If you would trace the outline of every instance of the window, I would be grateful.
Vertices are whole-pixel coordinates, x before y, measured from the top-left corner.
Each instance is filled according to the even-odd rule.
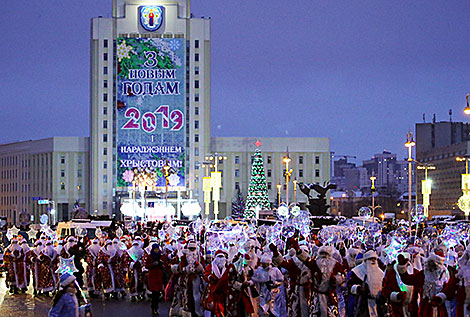
[[[199,75],[199,66],[196,66],[195,69],[195,75]]]
[[[195,40],[195,48],[199,48],[199,40]]]
[[[299,160],[299,164],[303,164],[303,156],[299,156],[298,158]]]
[[[103,107],[103,114],[106,115],[107,115],[107,107]]]
[[[103,128],[106,129],[107,129],[108,125],[106,124],[108,123],[107,120],[104,120],[103,123]]]
[[[198,62],[199,60],[199,55],[197,52],[195,55],[195,61]]]
[[[199,135],[197,134],[195,134],[195,142],[199,142]]]
[[[103,183],[107,183],[107,175],[103,175]]]
[[[105,66],[103,69],[103,74],[106,75],[108,74],[108,67]]]
[[[61,190],[65,190],[65,186],[64,182],[61,182],[60,185]]]
[[[197,146],[194,150],[194,154],[195,156],[199,156],[199,149]]]
[[[106,210],[107,208],[107,201],[103,201],[103,209]],[[107,191],[105,190],[104,189],[103,193],[106,197],[107,194]]]
[[[104,148],[103,151],[103,155],[107,155],[107,148]]]
[[[319,156],[315,156],[315,164],[320,164],[320,157]]]
[[[273,183],[269,182],[267,184],[267,189],[270,190],[272,189],[272,184]]]
[[[108,135],[107,134],[103,134],[103,142],[107,142],[108,140]]]
[[[272,162],[272,157],[271,156],[267,156],[267,164],[271,164]]]
[[[103,43],[105,48],[109,47],[108,46],[108,40],[106,39],[104,39],[104,43]]]
[[[199,102],[199,93],[195,93],[195,102]]]
[[[107,61],[108,59],[108,53],[104,53],[103,56],[104,61]]]
[[[83,159],[82,156],[78,156],[78,164],[82,164],[83,163]]]
[[[82,170],[80,169],[78,170],[77,171],[77,177],[80,177],[78,178],[82,177]]]
[[[62,176],[60,177],[65,177],[65,170],[61,170],[60,175]]]
[[[198,89],[199,87],[199,82],[197,79],[195,82],[195,88]]]
[[[315,177],[320,177],[320,171],[321,170],[317,169],[315,171]]]
[[[103,88],[108,88],[108,81],[106,80],[104,80],[103,84]]]
[[[107,164],[106,160],[103,164],[103,168],[106,169],[107,169]]]
[[[303,169],[299,169],[299,177],[303,177]]]
[[[238,190],[240,189],[239,182],[235,182],[235,189]]]
[[[195,122],[195,129],[199,129],[199,122],[197,119]]]
[[[239,164],[239,156],[237,156],[239,155],[235,156],[235,164]]]
[[[235,169],[235,177],[239,177],[240,175],[239,176],[240,172],[239,169]]]
[[[273,170],[269,169],[267,171],[267,177],[272,177],[272,171]]]
[[[61,159],[61,164],[65,164],[65,156],[61,156],[60,161]]]
[[[251,156],[251,164],[255,163],[254,162],[254,156]]]
[[[199,164],[200,166],[199,162],[195,162],[195,170],[198,170],[199,168]]]
[[[103,95],[103,101],[106,102],[108,101],[108,95],[109,94],[105,93]]]
[[[195,115],[199,115],[199,107],[195,107]]]

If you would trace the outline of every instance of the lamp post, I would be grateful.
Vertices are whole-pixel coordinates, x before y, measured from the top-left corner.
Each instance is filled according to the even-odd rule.
[[[278,185],[277,183],[278,197],[278,205],[282,204],[281,203],[281,189],[282,185],[279,183]]]
[[[205,159],[210,161],[214,161],[214,167],[215,171],[211,173],[211,180],[212,196],[214,203],[214,219],[216,220],[219,213],[220,190],[222,186],[221,177],[221,172],[218,171],[218,165],[219,161],[227,160],[227,157],[225,155],[218,153],[209,154]]]
[[[297,192],[297,187],[296,187],[298,182],[296,178],[293,180],[294,192],[294,204],[298,203],[297,202],[296,196]]]
[[[470,176],[468,173],[468,161],[470,160],[470,156],[466,155],[465,157],[457,157],[456,160],[459,161],[465,161],[466,170],[465,174],[462,174],[461,179],[461,186],[463,194],[459,199],[458,202],[459,209],[460,208],[464,213],[467,221],[470,213]]]
[[[430,196],[431,192],[432,180],[428,179],[428,170],[432,170],[436,169],[436,167],[432,165],[426,164],[422,165],[418,165],[416,169],[421,169],[425,171],[425,178],[422,182],[422,192],[423,198],[424,214],[426,218],[429,216]]]
[[[283,159],[283,163],[285,163],[286,169],[285,173],[286,189],[286,204],[289,205],[289,183],[290,177],[292,173],[292,170],[293,169],[289,170],[289,163],[291,160],[288,152],[287,150],[286,155]]]
[[[206,161],[201,164],[206,168],[206,176],[203,177],[203,191],[204,195],[205,213],[206,218],[209,218],[210,212],[211,192],[212,188],[211,187],[211,179],[209,170],[213,167],[213,166],[212,162]]]
[[[371,176],[370,179],[372,183],[371,186],[372,205],[372,209],[374,210],[375,202],[375,182],[376,178],[375,176]]]
[[[412,155],[412,147],[416,145],[416,144],[413,139],[413,133],[409,130],[407,134],[407,140],[405,144],[405,145],[408,149],[408,202],[408,218],[409,222],[410,234],[411,236],[411,220],[412,222],[411,215],[411,201],[412,179],[412,164],[413,160]]]
[[[467,94],[466,97],[466,106],[464,110],[464,112],[466,115],[470,115],[470,111],[469,98],[470,94]]]

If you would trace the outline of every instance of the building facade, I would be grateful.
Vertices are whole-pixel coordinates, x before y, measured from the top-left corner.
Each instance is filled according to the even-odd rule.
[[[53,219],[55,209],[55,219],[70,219],[75,203],[88,210],[88,188],[87,184],[88,176],[88,145],[89,138],[79,137],[55,137],[45,139],[12,143],[0,145],[0,216],[6,217],[8,223],[18,225],[27,223],[31,221],[37,223],[40,215],[46,214]],[[49,204],[38,205],[38,200],[50,200]]]
[[[270,202],[274,204],[278,198],[278,184],[281,184],[281,201],[285,202],[287,188],[284,174],[286,166],[282,159],[288,154],[290,158],[289,167],[292,171],[289,183],[289,193],[288,202],[307,202],[307,197],[299,190],[294,191],[294,180],[308,184],[313,183],[323,184],[331,180],[330,161],[330,142],[328,138],[276,138],[258,138],[261,144],[259,148],[263,157],[264,169]],[[232,202],[239,188],[242,194],[246,198],[251,177],[252,158],[257,148],[257,138],[227,137],[213,137],[211,143],[211,150],[224,155],[228,159],[219,162],[218,170],[222,172],[222,189],[220,193],[220,204],[221,216],[230,215]],[[200,168],[200,173],[207,177],[208,170]]]
[[[178,174],[185,177],[180,187],[184,187],[184,197],[202,197],[202,175],[196,169],[198,162],[203,160],[205,153],[210,152],[210,60],[210,19],[192,17],[189,0],[159,1],[137,0],[113,0],[113,18],[94,17],[91,22],[91,42],[90,143],[90,208],[101,214],[111,215],[113,210],[119,209],[120,198],[127,195],[127,189],[122,180],[122,151],[122,145],[153,147],[176,146],[184,155],[179,157]],[[166,87],[178,102],[173,104],[173,99],[170,99],[170,107],[180,107],[174,116],[163,97],[160,100],[158,94],[165,95],[154,87],[158,82],[149,80],[149,73],[144,74],[144,81],[119,82],[125,60],[136,53],[136,46],[132,47],[130,43],[137,45],[170,45],[167,52],[164,47],[158,52],[171,59],[178,54],[176,72],[183,72],[181,77],[169,79]],[[142,132],[137,140],[128,138],[123,129],[127,127],[120,120],[122,108],[127,109],[125,115],[131,120],[137,120],[138,108],[125,108],[135,94],[139,94],[143,97],[135,102],[144,104],[151,94],[154,101],[168,108],[158,108],[152,113],[144,113],[142,120]],[[155,118],[160,119],[161,114],[163,119],[162,126],[179,131],[178,139],[169,133],[165,132],[172,141],[166,142],[161,134],[148,134],[148,141],[142,141],[144,133],[156,128]],[[147,59],[142,69],[151,70],[151,75],[156,76],[154,70],[164,62],[165,57],[144,55]],[[169,154],[160,154],[159,163],[150,162],[159,168]],[[177,129],[168,125],[178,121],[180,125]],[[143,166],[135,160],[127,160],[136,166]],[[132,92],[122,91],[126,84]],[[134,74],[131,69],[127,78]],[[128,110],[135,111],[128,116]]]
[[[465,173],[465,162],[460,162],[455,159],[458,157],[463,157],[470,153],[470,142],[468,141],[469,125],[465,123],[457,122],[435,122],[431,123],[420,123],[416,124],[416,159],[419,163],[435,166],[435,170],[428,170],[428,179],[432,179],[432,188],[430,197],[429,216],[438,215],[461,214],[457,204],[459,198],[462,194],[461,185],[461,174]],[[417,191],[418,203],[422,203],[421,182],[425,177],[425,170],[417,170]]]

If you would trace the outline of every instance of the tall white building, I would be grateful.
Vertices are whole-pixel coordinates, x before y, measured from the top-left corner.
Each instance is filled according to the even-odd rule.
[[[163,0],[159,1],[139,0],[113,0],[113,18],[98,17],[91,20],[91,33],[90,152],[90,210],[109,215],[119,207],[120,198],[127,196],[127,188],[132,182],[125,182],[129,173],[137,168],[151,167],[161,170],[161,164],[166,161],[177,170],[180,182],[173,185],[182,189],[182,196],[202,199],[202,174],[194,173],[199,163],[210,150],[210,19],[193,17],[190,10],[190,0]],[[148,103],[153,103],[153,111],[144,110]]]

